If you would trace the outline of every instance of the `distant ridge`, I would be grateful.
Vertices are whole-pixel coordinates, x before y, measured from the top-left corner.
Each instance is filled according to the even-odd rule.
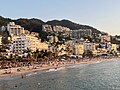
[[[94,32],[92,33],[99,33],[97,34],[102,33],[100,31],[90,26],[86,25],[81,25],[68,20],[64,20],[66,19],[59,21],[61,20],[54,20],[46,22],[46,24],[52,25],[55,26],[53,25],[58,25],[70,28],[72,30],[85,29],[90,29]]]
[[[13,20],[9,18],[5,18],[1,16],[0,17],[0,28],[2,25],[6,25],[8,22],[13,21],[17,24],[22,26],[23,27],[27,30],[31,31],[32,32],[36,32],[41,33],[42,27],[42,25],[47,24],[54,26],[57,25],[67,27],[71,29],[71,30],[86,29],[91,29],[93,32],[94,33],[100,34],[101,32],[95,28],[92,27],[87,25],[81,25],[68,20],[62,19],[64,20],[53,20],[45,22],[39,19],[32,18],[32,19],[21,18],[16,20]]]

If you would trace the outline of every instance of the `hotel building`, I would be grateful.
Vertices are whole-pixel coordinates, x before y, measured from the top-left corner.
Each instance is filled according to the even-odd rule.
[[[12,38],[12,43],[10,47],[10,52],[15,53],[22,54],[25,49],[26,51],[29,47],[29,42],[27,38],[26,40],[26,36],[16,36]]]
[[[14,36],[12,39],[11,50],[10,51],[14,53],[18,53],[22,54],[24,50],[30,49],[32,52],[36,51],[37,49],[40,50],[48,50],[48,44],[44,43],[40,43],[42,42],[36,37],[29,35],[22,35],[20,36]]]
[[[42,43],[40,39],[38,39],[39,34],[34,32],[30,33],[29,31],[25,30],[24,29],[24,28],[18,25],[14,25],[16,24],[14,22],[10,22],[7,26],[7,31],[8,29],[9,33],[12,37],[10,48],[10,52],[13,53],[17,53],[22,54],[24,50],[30,49],[32,52],[36,51],[37,49],[40,50],[48,50],[48,44],[44,43]]]
[[[92,37],[92,30],[90,29],[81,29],[77,30],[72,30],[68,31],[70,35],[71,38],[80,39],[84,37],[84,36],[88,36]]]
[[[15,23],[13,22],[9,22],[7,25],[7,30],[8,30],[10,35],[12,36],[16,36],[20,35],[24,33],[24,28],[19,25],[15,25]]]

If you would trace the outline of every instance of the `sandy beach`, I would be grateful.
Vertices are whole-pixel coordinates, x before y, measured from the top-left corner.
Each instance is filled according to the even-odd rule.
[[[0,77],[3,76],[8,76],[20,74],[22,75],[28,72],[32,72],[37,71],[35,72],[42,70],[57,69],[55,68],[63,67],[68,65],[81,64],[85,64],[93,62],[104,61],[102,60],[114,59],[112,58],[90,58],[92,59],[87,58],[89,59],[76,59],[70,60],[66,61],[68,60],[62,61],[55,61],[43,64],[36,64],[28,66],[20,67],[11,68],[5,69],[0,69]]]

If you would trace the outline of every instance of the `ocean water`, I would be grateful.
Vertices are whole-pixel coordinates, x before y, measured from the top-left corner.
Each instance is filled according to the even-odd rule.
[[[52,69],[44,71],[35,72],[29,73],[27,73],[25,78],[22,79],[20,75],[4,77],[0,77],[0,90],[120,90],[120,59],[113,59],[109,60],[105,60],[107,61],[88,63],[90,64],[73,65],[65,67],[63,67],[56,69]]]

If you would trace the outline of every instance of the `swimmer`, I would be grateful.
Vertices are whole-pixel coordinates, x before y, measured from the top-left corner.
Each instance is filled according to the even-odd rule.
[[[37,84],[40,85],[40,83]]]

